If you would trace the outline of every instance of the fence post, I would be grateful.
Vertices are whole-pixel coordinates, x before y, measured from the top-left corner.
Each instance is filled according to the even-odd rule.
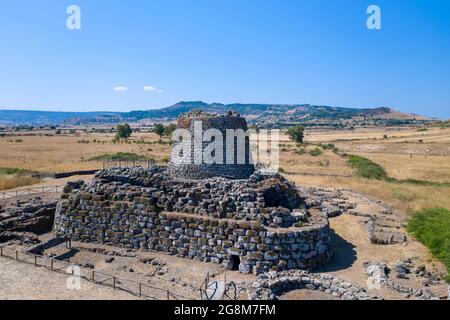
[[[37,257],[35,254],[34,258],[35,266],[37,266]]]
[[[139,295],[141,298],[142,294],[142,285],[143,284],[139,283]]]
[[[19,253],[16,249],[15,253],[16,257],[16,261],[19,261]]]
[[[52,257],[51,262],[51,271],[53,271],[54,260]]]
[[[167,291],[167,300],[170,300],[170,293],[171,292]]]
[[[4,247],[0,246],[0,256],[3,256],[3,248]]]
[[[113,275],[113,288],[115,291],[116,287],[116,279]]]
[[[92,270],[92,281],[95,282],[95,270]]]

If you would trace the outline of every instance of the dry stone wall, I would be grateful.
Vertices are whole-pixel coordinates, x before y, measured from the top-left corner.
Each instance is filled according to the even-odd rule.
[[[135,169],[112,169],[100,172],[94,180],[87,184],[74,184],[66,186],[57,210],[55,220],[55,233],[59,236],[68,236],[75,240],[113,245],[128,248],[160,251],[177,256],[222,264],[229,269],[238,269],[244,273],[261,273],[268,270],[309,269],[328,262],[332,255],[329,224],[325,213],[318,208],[288,208],[302,205],[297,193],[292,193],[293,186],[279,176],[263,177],[256,174],[244,181],[237,180],[230,184],[230,180],[218,178],[208,179],[197,183],[174,183],[162,169],[154,168],[150,170]],[[295,219],[295,224],[288,227],[271,227],[274,218],[280,217],[270,213],[283,210],[288,213],[281,222]],[[267,192],[280,198],[264,196],[264,190],[271,190],[278,187],[280,192]],[[238,198],[246,194],[255,194],[255,198]],[[246,193],[236,189],[239,185],[247,191]],[[265,214],[271,219],[257,219]],[[223,202],[223,197],[229,197],[227,205]],[[281,205],[275,208],[268,205]],[[185,204],[179,208],[176,204]]]
[[[223,177],[231,179],[246,179],[256,170],[251,160],[250,144],[248,137],[245,140],[245,144],[244,148],[238,148],[237,146],[231,150],[227,150],[227,146],[226,139],[227,129],[238,130],[245,132],[248,128],[245,118],[241,117],[237,114],[231,112],[226,115],[219,115],[206,113],[199,111],[195,111],[188,114],[182,115],[178,121],[178,128],[188,129],[190,138],[173,143],[184,150],[190,150],[190,158],[178,157],[173,153],[169,163],[168,170],[173,179],[182,180],[199,180],[214,177]],[[194,159],[203,159],[203,153],[205,149],[212,141],[203,141],[201,148],[194,148],[194,123],[201,124],[201,131],[202,136],[206,130],[213,129],[218,130],[222,136],[222,157],[220,163],[208,164],[204,161],[200,164],[194,163]],[[227,159],[231,151],[234,161],[231,164]],[[239,163],[237,159],[244,159],[244,163]],[[174,152],[179,149],[174,148]]]

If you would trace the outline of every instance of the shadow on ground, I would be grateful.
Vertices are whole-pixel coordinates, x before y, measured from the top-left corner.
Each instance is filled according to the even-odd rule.
[[[74,257],[78,252],[79,254],[79,250],[77,249],[72,248],[67,252],[60,255],[54,258],[54,259],[63,261],[64,260]]]
[[[314,271],[321,272],[332,272],[346,269],[351,267],[357,259],[357,254],[354,245],[338,235],[331,229],[331,238],[334,254],[332,260],[327,264]]]

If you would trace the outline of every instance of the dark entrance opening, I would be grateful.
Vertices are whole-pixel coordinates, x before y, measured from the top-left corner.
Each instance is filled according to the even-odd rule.
[[[235,271],[239,270],[240,258],[238,255],[231,255],[230,260],[230,270],[234,270]]]

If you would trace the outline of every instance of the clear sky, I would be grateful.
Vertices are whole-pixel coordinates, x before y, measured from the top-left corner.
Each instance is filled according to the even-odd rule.
[[[450,0],[440,0],[212,0],[5,0],[0,2],[0,109],[26,109],[76,111],[94,111],[101,110],[124,111],[164,107],[181,100],[198,100],[227,103],[305,103],[355,107],[390,107],[403,111],[450,119]],[[367,8],[371,3],[381,7],[382,30],[369,30],[366,26]],[[76,3],[81,9],[81,30],[66,29],[67,7]]]

